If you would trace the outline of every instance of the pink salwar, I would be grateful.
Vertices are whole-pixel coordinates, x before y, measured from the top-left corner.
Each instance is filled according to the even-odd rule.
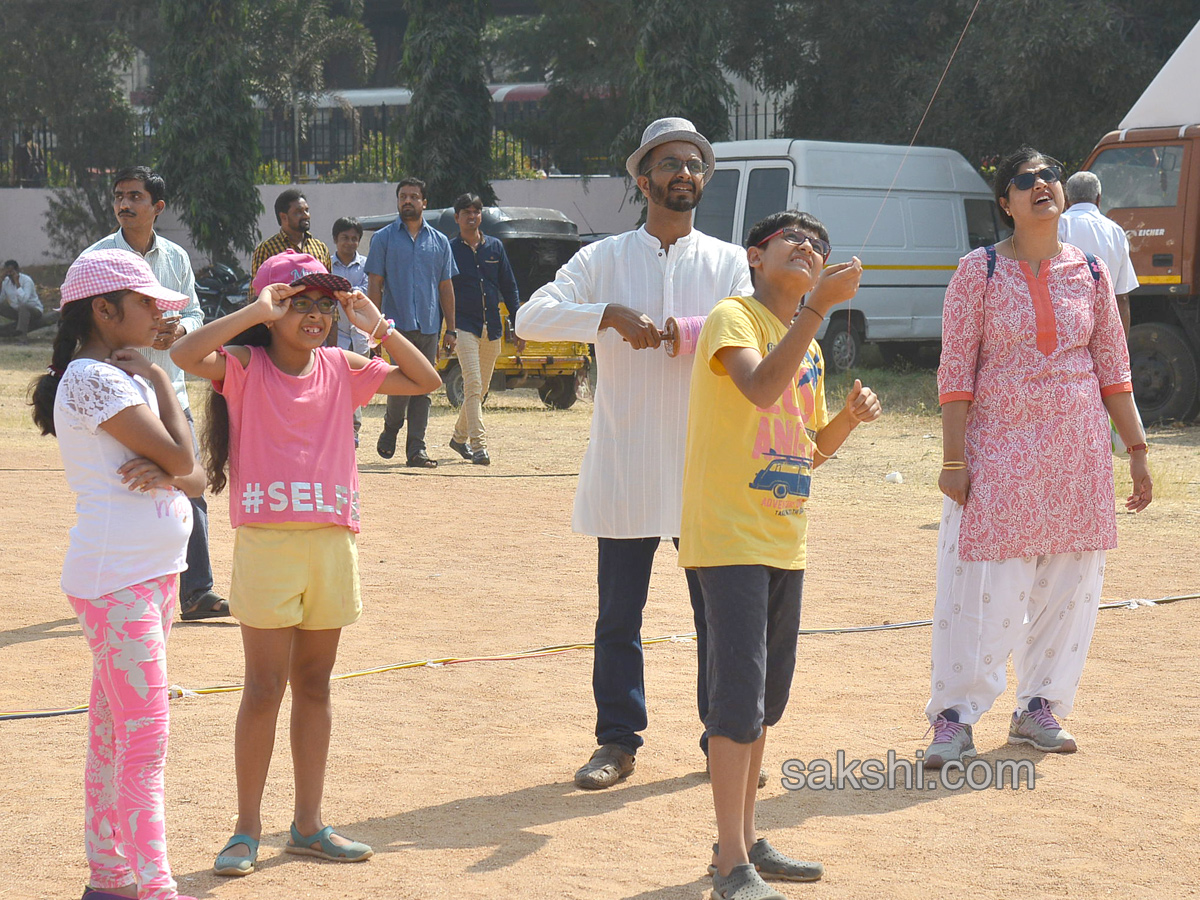
[[[78,617],[94,659],[89,711],[89,742],[85,775],[85,836],[92,887],[109,891],[137,882],[139,900],[175,900],[177,892],[167,859],[164,808],[164,771],[168,737],[168,686],[165,648],[177,600],[178,575],[172,574],[125,588],[95,599],[68,598]]]

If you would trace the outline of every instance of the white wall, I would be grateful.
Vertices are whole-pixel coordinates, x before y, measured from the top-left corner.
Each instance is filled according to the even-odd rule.
[[[551,208],[560,210],[577,223],[581,232],[620,232],[634,227],[641,209],[629,201],[623,178],[563,176],[537,180],[496,181],[493,185],[501,205]],[[70,261],[50,240],[43,230],[51,189],[4,188],[0,190],[0,260],[14,258],[24,266]],[[302,185],[311,210],[313,235],[330,244],[332,223],[342,215],[364,216],[396,212],[394,184],[317,184]],[[158,232],[188,249],[197,268],[209,262],[193,249],[187,230],[169,206],[157,223]],[[259,188],[264,210],[258,225],[264,238],[279,231],[273,212],[274,199],[291,185],[266,185]],[[369,245],[369,232],[362,245],[363,253]],[[248,268],[248,256],[242,263]]]

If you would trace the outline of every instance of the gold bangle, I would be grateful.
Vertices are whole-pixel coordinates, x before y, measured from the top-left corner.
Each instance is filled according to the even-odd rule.
[[[967,468],[967,465],[965,461],[945,461],[942,465],[942,469],[952,471],[963,470]]]

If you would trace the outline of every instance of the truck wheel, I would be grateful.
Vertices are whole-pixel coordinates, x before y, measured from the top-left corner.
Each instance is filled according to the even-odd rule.
[[[542,385],[538,389],[539,395],[547,406],[558,409],[566,409],[571,407],[577,399],[576,392],[575,379],[573,375],[561,375],[546,378]]]
[[[1174,325],[1158,322],[1150,322],[1132,326],[1129,335],[1130,359],[1135,400],[1145,422],[1151,424],[1166,420],[1182,420],[1188,416],[1197,400],[1197,360],[1184,333]]]
[[[862,333],[844,318],[837,321],[831,321],[827,329],[825,338],[821,343],[822,350],[828,369],[835,373],[842,373],[857,366],[861,358],[863,343]]]
[[[442,373],[443,381],[448,402],[454,408],[460,408],[464,400],[464,387],[462,371],[457,360],[452,360]]]

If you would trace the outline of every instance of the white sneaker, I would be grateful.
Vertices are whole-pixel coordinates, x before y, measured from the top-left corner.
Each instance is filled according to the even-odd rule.
[[[950,720],[943,715],[939,714],[932,726],[934,733],[934,737],[924,756],[923,765],[925,769],[937,769],[949,762],[961,762],[964,758],[977,756],[977,752],[973,743],[971,726]]]
[[[1008,744],[1028,744],[1044,752],[1067,753],[1077,752],[1077,744],[1073,736],[1062,727],[1050,710],[1049,704],[1043,698],[1034,698],[1030,704],[1031,709],[1018,714],[1014,713],[1010,726]]]

